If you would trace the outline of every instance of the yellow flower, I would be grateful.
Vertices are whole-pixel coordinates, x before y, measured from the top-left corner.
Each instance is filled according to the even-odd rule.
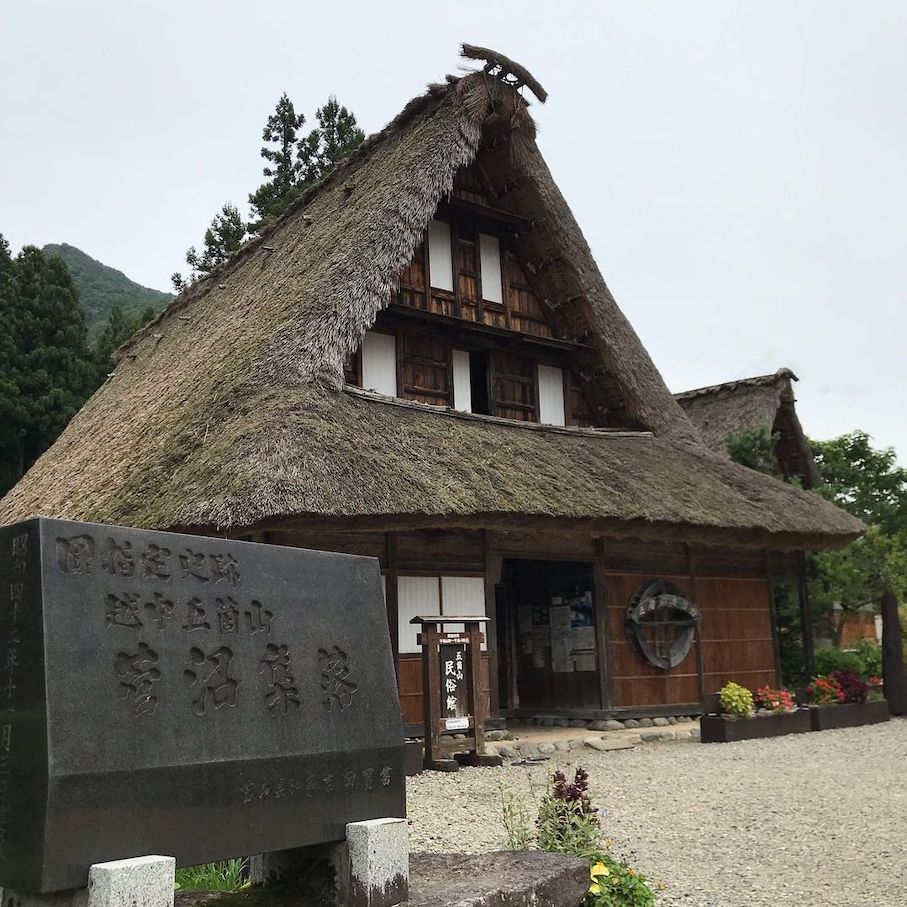
[[[589,893],[597,895],[601,893],[601,886],[597,882],[593,882],[589,888]]]
[[[610,871],[603,861],[599,861],[593,865],[590,870],[590,876],[593,880],[602,875],[606,876],[610,875]]]

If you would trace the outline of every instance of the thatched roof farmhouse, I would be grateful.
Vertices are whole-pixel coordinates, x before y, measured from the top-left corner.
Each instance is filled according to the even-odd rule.
[[[354,550],[380,557],[385,574],[391,634],[399,654],[401,698],[410,722],[418,721],[422,682],[407,621],[416,608],[484,608],[490,618],[487,686],[492,717],[547,709],[583,717],[662,709],[682,714],[728,677],[773,681],[777,662],[770,619],[772,582],[798,582],[800,551],[843,545],[860,534],[861,524],[816,495],[736,465],[720,452],[724,415],[699,418],[703,399],[745,399],[764,420],[790,419],[787,378],[673,397],[611,293],[536,144],[526,85],[544,100],[544,92],[525,70],[491,51],[470,51],[488,62],[479,71],[432,86],[215,274],[188,289],[120,351],[116,369],[48,451],[0,504],[4,524],[40,515],[259,538],[265,541]],[[637,587],[661,578],[697,604],[703,618],[688,656],[670,670],[646,660],[624,627]],[[580,623],[569,663],[543,642],[548,608],[573,607]]]

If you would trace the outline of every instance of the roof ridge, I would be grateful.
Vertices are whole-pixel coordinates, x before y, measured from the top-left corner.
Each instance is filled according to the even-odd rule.
[[[774,373],[733,380],[713,385],[705,386],[675,393],[675,399],[689,399],[699,396],[735,390],[740,387],[749,386],[767,386],[782,380],[788,380],[799,381],[797,375],[790,369],[786,367],[781,367]]]

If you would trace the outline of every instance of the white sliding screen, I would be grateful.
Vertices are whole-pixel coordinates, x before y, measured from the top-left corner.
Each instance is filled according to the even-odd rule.
[[[472,412],[471,397],[470,354],[463,350],[452,350],[453,384],[453,403],[454,409],[466,412]]]
[[[501,260],[499,240],[495,237],[485,234],[479,234],[482,295],[484,300],[503,304],[503,292],[501,268]]]
[[[410,624],[410,620],[416,616],[428,616],[440,613],[440,589],[438,577],[398,576],[398,631],[399,653],[404,654],[420,653],[422,648],[416,642],[416,637],[421,628],[417,625]]]
[[[364,336],[362,346],[362,385],[364,389],[371,390],[390,396],[397,396],[396,339],[394,335],[368,332]]]
[[[565,425],[564,376],[562,369],[543,365],[538,365],[539,402],[539,423],[560,426]]]
[[[428,235],[430,283],[433,288],[453,292],[454,288],[453,281],[452,253],[450,225],[441,221],[432,220],[429,226]]]

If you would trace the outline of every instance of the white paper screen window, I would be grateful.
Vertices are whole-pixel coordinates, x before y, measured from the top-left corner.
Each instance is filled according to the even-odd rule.
[[[564,377],[562,369],[539,364],[538,369],[539,399],[539,421],[544,424],[563,426],[565,422]]]
[[[467,351],[459,350],[452,350],[454,402],[454,409],[465,412],[471,412],[471,388],[470,365],[470,356]]]
[[[501,261],[499,241],[496,237],[480,233],[479,237],[480,247],[480,258],[482,293],[483,299],[498,303],[503,303],[503,294],[501,268]]]
[[[398,576],[398,633],[399,653],[404,654],[421,652],[421,648],[416,642],[416,636],[421,630],[420,626],[409,623],[414,616],[428,616],[440,613],[440,586],[438,577],[426,577]]]
[[[485,582],[483,577],[471,577],[441,576],[441,588],[442,614],[446,615],[485,616]],[[463,624],[445,624],[445,630],[449,632],[462,632],[465,628]],[[483,642],[482,651],[486,651],[487,647]],[[487,631],[483,626],[483,633]]]
[[[441,221],[431,220],[428,232],[430,283],[433,288],[454,292],[453,282],[452,253],[450,225]]]
[[[389,396],[397,396],[396,339],[394,335],[370,332],[365,334],[362,345],[362,387]]]

